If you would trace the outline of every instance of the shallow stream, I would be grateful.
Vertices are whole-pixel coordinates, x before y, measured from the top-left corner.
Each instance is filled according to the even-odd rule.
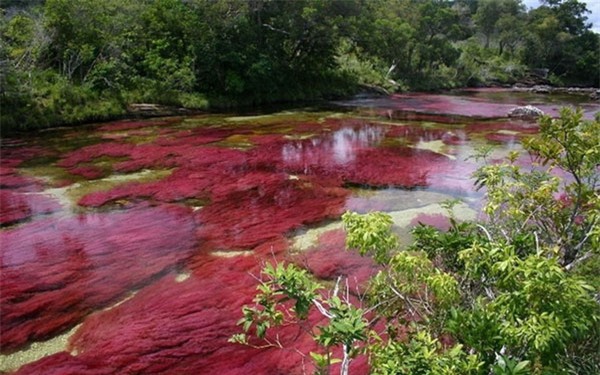
[[[310,370],[310,361],[298,353],[311,351],[311,340],[296,327],[282,328],[279,339],[289,350],[270,347],[258,349],[227,343],[227,339],[237,331],[242,306],[251,302],[262,263],[285,259],[303,265],[318,278],[326,281],[346,277],[357,294],[377,268],[368,260],[344,250],[344,236],[339,218],[347,210],[362,212],[377,210],[390,213],[403,243],[409,242],[409,229],[421,222],[445,228],[448,214],[439,204],[454,198],[462,201],[453,211],[459,219],[477,220],[482,194],[474,189],[471,175],[481,163],[472,157],[480,147],[494,146],[488,162],[502,159],[508,152],[521,149],[520,139],[537,134],[536,122],[505,118],[513,106],[532,104],[557,117],[559,105],[578,104],[589,119],[600,109],[600,104],[581,97],[555,97],[497,90],[480,90],[447,95],[402,95],[331,103],[327,108],[308,108],[270,113],[236,115],[220,114],[124,121],[50,130],[26,137],[2,139],[0,174],[0,241],[1,343],[0,370],[22,374],[299,374]],[[358,374],[367,364],[357,360],[352,365]]]

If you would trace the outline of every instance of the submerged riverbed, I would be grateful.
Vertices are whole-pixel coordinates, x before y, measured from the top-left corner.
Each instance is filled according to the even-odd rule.
[[[452,95],[407,95],[339,102],[326,109],[306,109],[239,116],[219,114],[117,122],[53,130],[18,139],[2,139],[0,236],[1,344],[0,371],[15,371],[20,374],[159,374],[215,373],[232,374],[303,373],[311,363],[294,349],[309,352],[312,341],[297,327],[285,327],[279,337],[288,350],[244,347],[226,342],[237,330],[242,306],[251,301],[262,262],[287,259],[302,265],[323,281],[345,276],[356,290],[377,268],[368,260],[344,250],[344,236],[339,219],[346,210],[364,212],[379,210],[391,213],[397,231],[407,242],[409,228],[421,222],[443,227],[448,223],[440,203],[454,198],[461,200],[454,213],[461,219],[476,219],[482,193],[474,190],[471,175],[480,164],[472,156],[483,146],[495,147],[487,162],[498,160],[520,147],[520,139],[538,132],[535,122],[504,118],[513,105],[534,104],[553,116],[572,99],[484,90]],[[573,97],[589,119],[600,109],[599,103]],[[366,369],[365,362],[353,361],[354,371]]]

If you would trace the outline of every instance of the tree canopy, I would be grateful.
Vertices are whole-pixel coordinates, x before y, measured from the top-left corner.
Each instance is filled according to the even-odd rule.
[[[100,0],[47,0],[30,2],[4,1],[2,7],[0,62],[2,66],[1,84],[2,125],[4,129],[37,127],[99,119],[123,113],[128,103],[145,102],[196,108],[317,99],[348,95],[364,84],[380,86],[389,90],[434,90],[472,85],[511,84],[523,78],[530,69],[547,69],[552,84],[599,85],[599,36],[591,31],[585,4],[576,0],[547,0],[539,8],[527,10],[521,0],[327,0],[282,1],[278,0],[154,0],[134,1]]]

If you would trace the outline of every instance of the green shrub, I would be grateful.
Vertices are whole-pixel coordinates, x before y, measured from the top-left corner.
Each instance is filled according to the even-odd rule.
[[[262,271],[269,277],[260,283],[254,306],[244,306],[243,333],[233,337],[231,341],[249,344],[249,328],[256,324],[258,337],[273,345],[267,333],[287,316],[303,319],[311,308],[328,318],[329,324],[313,333],[313,337],[326,353],[311,355],[317,368],[326,373],[333,362],[331,346],[343,346],[342,374],[347,374],[349,361],[357,355],[368,355],[372,372],[378,374],[542,374],[595,373],[598,369],[598,349],[600,326],[600,305],[596,300],[599,290],[580,276],[597,270],[600,210],[598,195],[599,121],[582,121],[581,112],[562,110],[560,119],[541,118],[540,136],[525,142],[525,147],[541,164],[529,171],[515,164],[518,154],[509,155],[507,162],[482,166],[476,174],[478,184],[487,187],[484,211],[490,219],[485,223],[459,223],[452,217],[450,230],[446,232],[423,226],[414,229],[415,242],[407,249],[399,249],[397,240],[391,232],[392,219],[384,213],[357,214],[347,213],[342,216],[347,233],[347,246],[366,256],[372,256],[382,269],[369,281],[361,306],[353,306],[349,298],[339,299],[339,278],[332,294],[297,266],[268,266]],[[551,175],[544,168],[560,168],[571,174],[565,181]],[[288,299],[295,307],[284,315],[280,310]],[[377,321],[386,328],[378,333],[368,329]],[[444,346],[439,341],[449,335],[453,344]],[[446,209],[451,210],[453,203],[445,203]]]

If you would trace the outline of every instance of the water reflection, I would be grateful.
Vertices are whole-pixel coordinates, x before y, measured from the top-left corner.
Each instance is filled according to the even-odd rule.
[[[350,164],[355,161],[358,150],[379,145],[385,137],[386,130],[384,127],[366,124],[359,127],[353,126],[346,126],[332,132],[323,134],[306,141],[295,141],[285,144],[282,148],[282,157],[284,162],[289,165],[296,165],[302,161],[307,169],[308,165],[315,164],[327,165],[333,163],[340,166],[344,166]]]

